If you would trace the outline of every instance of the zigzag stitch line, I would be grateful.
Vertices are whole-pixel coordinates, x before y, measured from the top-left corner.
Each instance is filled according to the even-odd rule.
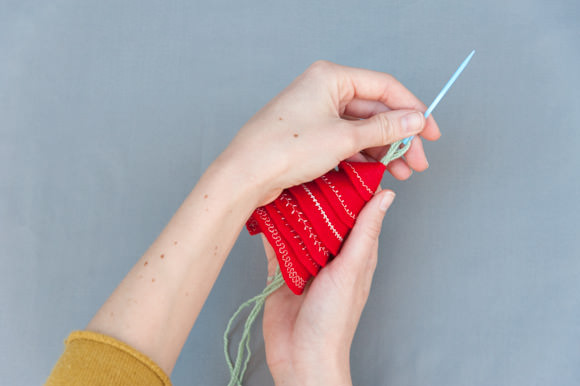
[[[358,179],[361,184],[370,194],[374,194],[374,193],[365,183],[359,174],[356,170],[350,163],[346,162],[344,163],[349,166]]]
[[[334,186],[327,178],[324,174],[321,178],[329,187],[334,193],[341,204],[346,213],[353,219],[355,219],[355,215],[350,211],[344,202],[340,194]]]
[[[306,192],[312,200],[319,211],[322,215],[326,223],[329,227],[331,231],[339,241],[343,241],[342,237],[335,228],[327,216],[327,215],[316,198],[305,184],[301,185]]]

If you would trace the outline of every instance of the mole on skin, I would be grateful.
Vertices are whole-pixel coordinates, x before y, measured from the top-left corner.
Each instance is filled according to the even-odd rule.
[[[277,118],[281,121],[284,119],[281,117]]]
[[[155,278],[152,278],[152,282],[155,282]]]
[[[177,245],[179,243],[176,241],[174,241],[174,245]]]
[[[298,138],[300,136],[296,133],[292,136],[294,136],[294,138]]]
[[[161,254],[160,257],[162,260],[164,258],[164,254]]]
[[[148,261],[145,261],[144,266],[147,266],[148,265]]]
[[[208,196],[206,193],[204,196],[204,199],[207,199],[208,197]]]

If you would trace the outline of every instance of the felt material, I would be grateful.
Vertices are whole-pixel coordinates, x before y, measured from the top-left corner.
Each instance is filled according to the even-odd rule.
[[[284,190],[281,195],[269,204],[255,210],[245,225],[252,236],[263,232],[275,251],[282,275],[289,288],[296,294],[301,294],[308,280],[319,272],[333,256],[337,255],[350,230],[354,225],[358,214],[366,202],[371,198],[378,187],[386,167],[381,163],[375,162],[371,163],[349,162],[342,161],[337,170],[332,170],[315,180]]]
[[[329,202],[318,187],[313,181],[290,188],[289,191],[296,199],[306,215],[310,219],[313,226],[319,236],[333,255],[337,255],[349,229],[347,225],[341,222]]]
[[[289,192],[285,191],[275,200],[275,204],[287,219],[288,223],[297,233],[305,245],[309,253],[316,263],[322,267],[324,267],[329,259],[330,255],[330,251],[328,249],[320,239],[311,224],[310,221],[301,210],[296,201]]]
[[[255,210],[252,216],[254,220],[259,224],[259,228],[275,251],[280,268],[285,281],[289,288],[296,294],[301,294],[307,282],[312,276],[301,264],[294,253],[287,240],[283,237],[273,222],[265,207],[260,207]]]
[[[316,275],[321,267],[311,257],[304,243],[294,229],[290,226],[285,218],[275,204],[273,205],[269,205],[265,207],[274,224],[285,240],[292,240],[288,244],[294,255],[298,259],[300,264],[312,275]]]

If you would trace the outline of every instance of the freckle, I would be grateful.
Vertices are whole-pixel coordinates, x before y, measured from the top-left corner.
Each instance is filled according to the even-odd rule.
[[[139,277],[137,278],[142,279],[143,275],[142,276],[141,274],[137,276]]]
[[[204,199],[207,199],[208,197],[208,196],[206,193],[204,196]]]
[[[185,296],[188,296],[189,294],[189,292],[187,292],[186,291]]]
[[[174,241],[174,245],[177,245],[178,243],[178,241]]]
[[[155,282],[155,278],[151,278],[153,279],[150,281]]]
[[[160,257],[162,259],[166,256],[163,254],[161,254]]]
[[[114,315],[114,313],[112,312],[110,312],[110,317],[113,317]]]
[[[148,261],[145,261],[144,266],[147,266],[148,265]]]
[[[294,136],[294,138],[298,138],[300,136],[296,133],[292,136]]]
[[[218,245],[215,245],[214,248],[214,250],[217,250],[218,249]]]
[[[214,252],[213,255],[216,256],[217,256],[217,252]]]
[[[281,117],[277,118],[281,121],[284,119]]]

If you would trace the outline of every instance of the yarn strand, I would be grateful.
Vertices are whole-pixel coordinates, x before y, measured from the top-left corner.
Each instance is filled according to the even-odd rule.
[[[251,357],[250,341],[251,335],[251,329],[257,317],[261,311],[268,296],[279,288],[284,284],[284,279],[278,267],[277,269],[274,278],[264,289],[261,293],[242,303],[230,319],[224,333],[224,354],[230,373],[230,378],[228,386],[241,386],[244,375]],[[235,321],[244,309],[254,304],[245,322],[242,336],[239,342],[235,359],[235,363],[233,363],[229,352],[230,338],[232,328]]]
[[[412,140],[405,144],[403,139],[390,145],[389,149],[384,157],[379,161],[386,166],[392,161],[401,157],[407,152],[411,145]]]

